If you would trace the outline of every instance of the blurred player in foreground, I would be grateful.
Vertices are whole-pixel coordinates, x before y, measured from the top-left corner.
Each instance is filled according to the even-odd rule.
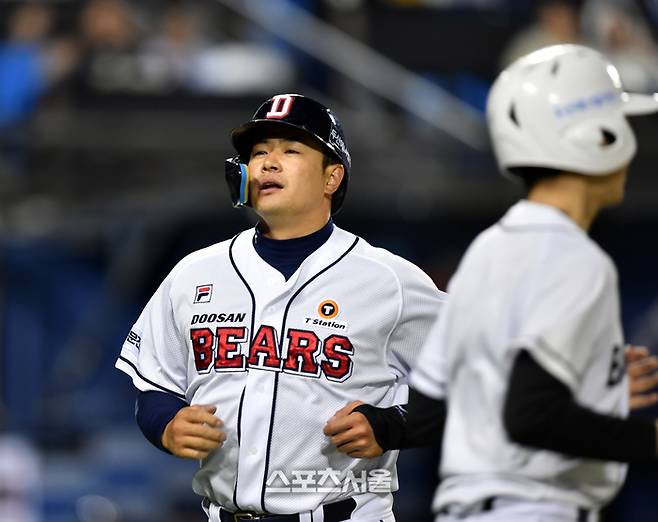
[[[622,201],[628,166],[636,152],[636,140],[625,116],[658,111],[657,98],[624,93],[616,70],[602,54],[583,46],[563,45],[546,48],[521,58],[501,73],[488,99],[488,123],[499,166],[505,175],[523,181],[528,196],[513,206],[500,221],[479,235],[468,249],[448,287],[449,299],[441,318],[412,373],[409,405],[383,409],[351,404],[339,411],[324,429],[338,448],[357,448],[366,457],[391,449],[429,444],[443,433],[440,484],[433,505],[438,520],[545,521],[592,522],[623,484],[628,463],[656,460],[658,445],[656,420],[628,417],[629,391],[620,314],[616,270],[611,260],[586,234],[599,211]],[[641,395],[656,385],[655,362],[642,348],[630,348],[631,397],[636,407],[656,402],[655,394]],[[371,421],[376,441],[366,435],[364,414]]]

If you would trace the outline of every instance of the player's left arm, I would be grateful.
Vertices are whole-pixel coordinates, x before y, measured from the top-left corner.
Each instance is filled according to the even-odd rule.
[[[373,458],[383,454],[384,450],[378,441],[371,425],[363,413],[356,412],[355,408],[365,404],[361,401],[353,401],[337,411],[324,426],[323,433],[329,437],[332,444],[341,452],[356,458]]]
[[[355,401],[339,410],[325,425],[324,432],[339,451],[356,458],[369,458],[378,456],[387,450],[436,445],[440,444],[445,418],[445,402],[442,395],[424,394],[410,388],[408,404],[381,408]],[[424,360],[428,365],[433,376],[442,388],[442,356],[436,357],[438,350],[436,332],[439,316],[445,302],[446,294],[440,291],[426,274],[414,265],[400,258],[389,259],[396,275],[399,292],[399,316],[388,337],[387,351],[388,363],[392,370],[406,381],[414,363],[418,361],[421,351],[431,352]]]
[[[358,401],[353,402],[337,411],[324,427],[324,432],[339,451],[355,458],[371,458],[379,456],[388,450],[440,446],[447,412],[445,401],[429,397],[411,387],[408,404],[382,408]]]
[[[627,345],[625,352],[629,382],[629,402],[630,408],[634,410],[644,408],[658,403],[658,392],[655,391],[658,386],[658,358],[650,355],[649,350],[645,347],[641,346]]]

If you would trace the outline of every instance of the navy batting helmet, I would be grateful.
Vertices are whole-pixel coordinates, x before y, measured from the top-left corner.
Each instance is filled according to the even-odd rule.
[[[344,166],[345,174],[340,186],[333,195],[331,211],[333,215],[340,210],[346,193],[351,163],[351,159],[347,146],[341,123],[331,110],[313,99],[297,94],[278,94],[269,99],[260,106],[250,121],[234,129],[231,133],[232,143],[240,156],[226,160],[226,175],[234,206],[249,205],[246,163],[248,163],[253,145],[269,127],[285,126],[303,131],[320,144],[328,155]]]

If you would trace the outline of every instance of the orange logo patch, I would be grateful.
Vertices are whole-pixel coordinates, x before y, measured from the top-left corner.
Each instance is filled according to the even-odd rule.
[[[318,312],[319,316],[325,319],[333,319],[338,315],[339,311],[339,306],[335,301],[331,300],[325,300],[319,304],[318,308]]]

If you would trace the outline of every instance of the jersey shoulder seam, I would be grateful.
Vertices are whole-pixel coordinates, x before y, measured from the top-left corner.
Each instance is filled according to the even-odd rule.
[[[366,252],[361,253],[357,252],[353,252],[353,255],[366,260],[383,267],[392,274],[392,276],[396,284],[398,295],[398,307],[396,317],[391,328],[386,337],[384,345],[386,349],[386,353],[388,354],[388,347],[390,339],[401,318],[403,305],[403,291],[401,282],[399,276],[393,267],[388,265],[387,263],[379,259],[368,256]],[[363,245],[369,248],[375,248],[364,240],[360,239],[363,241]],[[392,256],[395,255],[384,249],[380,249]]]

